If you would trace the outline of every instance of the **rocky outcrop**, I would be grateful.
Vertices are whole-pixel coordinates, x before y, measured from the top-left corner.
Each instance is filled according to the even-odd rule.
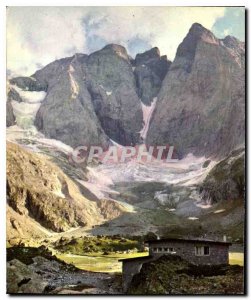
[[[164,295],[199,294],[203,295],[222,294],[231,295],[244,293],[243,278],[243,267],[239,266],[222,265],[216,266],[212,265],[198,266],[192,264],[175,255],[165,255],[154,261],[148,262],[143,264],[139,274],[135,275],[127,293],[137,295]]]
[[[245,53],[243,43],[229,38],[222,40],[217,39],[212,33],[199,24],[193,24],[187,35],[177,50],[176,56],[163,82],[158,96],[158,100],[149,129],[146,141],[147,144],[172,144],[182,156],[190,152],[196,155],[200,155],[224,157],[239,145],[244,143],[245,137],[245,78],[244,57]]]
[[[29,152],[14,144],[8,143],[7,148],[7,217],[8,239],[18,236],[21,238],[30,237],[31,232],[42,235],[46,234],[50,230],[57,232],[64,231],[72,227],[83,226],[90,226],[118,216],[122,211],[121,206],[113,201],[103,200],[92,201],[83,196],[77,185],[68,177],[52,162],[47,157]],[[100,205],[100,201],[104,201],[103,206]]]
[[[46,281],[43,281],[41,276],[37,274],[28,266],[16,259],[13,260],[7,263],[7,293],[10,294],[26,293],[35,294],[40,294],[44,292],[44,288],[46,287],[47,283]]]
[[[42,83],[38,81],[32,76],[30,77],[18,77],[11,79],[10,80],[10,84],[15,85],[16,85],[22,89],[24,90],[35,91],[46,91],[47,89],[47,85],[44,81],[44,83]]]
[[[15,125],[15,117],[13,112],[13,108],[10,101],[8,100],[7,99],[6,106],[6,126],[8,127],[14,125]]]
[[[12,247],[7,249],[7,294],[68,294],[117,294],[121,292],[120,281],[117,276],[108,273],[90,272],[81,270],[70,264],[68,264],[58,258],[49,251],[46,247],[42,246],[37,248],[33,247]]]
[[[205,179],[203,183],[200,188],[200,191],[202,202],[214,204],[226,201],[243,201],[245,193],[245,149],[239,149],[234,151],[226,158],[214,166]]]
[[[18,102],[19,103],[23,101],[23,100],[19,94],[15,89],[10,87],[8,92],[7,97],[9,101],[13,100]]]
[[[9,81],[7,81],[7,93],[6,110],[6,126],[8,127],[14,125],[15,125],[16,121],[12,106],[11,101],[14,100],[20,103],[22,100],[22,99],[18,93],[14,89],[10,87]]]
[[[142,102],[146,105],[150,105],[153,100],[153,98],[157,96],[163,80],[171,64],[171,63],[166,56],[160,56],[160,50],[156,47],[138,55],[137,53],[134,63],[135,66],[134,73],[136,81],[137,91],[138,95]]]
[[[232,56],[237,62],[241,67],[245,68],[245,43],[240,41],[234,37],[229,35],[224,38],[225,39],[220,40],[220,43],[224,45]]]
[[[67,274],[70,282],[71,278],[70,274],[74,272],[78,275],[78,269],[71,265],[68,265],[52,254],[46,247],[42,246],[37,248],[33,247],[25,247],[15,246],[7,249],[7,293],[12,294],[21,293],[34,294],[39,294],[46,293],[54,288],[53,283],[58,285],[59,279],[57,283],[56,281],[63,274]]]

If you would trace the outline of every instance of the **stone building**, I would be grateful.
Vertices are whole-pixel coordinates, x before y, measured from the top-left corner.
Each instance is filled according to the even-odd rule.
[[[149,248],[149,256],[127,259],[121,259],[123,264],[122,268],[123,276],[123,287],[126,292],[128,286],[132,279],[135,274],[139,273],[143,263],[149,262],[154,260],[158,258],[163,255],[170,255],[174,254],[179,256],[184,259],[190,263],[197,265],[210,265],[229,264],[229,247],[231,243],[223,241],[219,241],[195,239],[160,239],[158,240],[145,241]]]

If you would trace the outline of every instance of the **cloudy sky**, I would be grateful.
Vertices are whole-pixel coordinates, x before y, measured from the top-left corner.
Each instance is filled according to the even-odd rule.
[[[13,75],[30,75],[38,69],[56,59],[72,55],[77,52],[88,54],[101,48],[108,43],[117,43],[126,47],[130,55],[134,57],[136,53],[142,52],[156,46],[160,49],[162,55],[166,54],[173,61],[178,46],[185,36],[193,23],[197,22],[214,32],[217,37],[221,38],[227,35],[233,35],[243,41],[245,36],[245,13],[244,8],[230,7],[226,8],[222,7],[7,7],[7,69]]]

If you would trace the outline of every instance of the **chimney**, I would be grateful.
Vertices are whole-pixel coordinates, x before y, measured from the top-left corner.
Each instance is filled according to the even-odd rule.
[[[223,235],[223,242],[227,242],[227,236],[225,235]]]

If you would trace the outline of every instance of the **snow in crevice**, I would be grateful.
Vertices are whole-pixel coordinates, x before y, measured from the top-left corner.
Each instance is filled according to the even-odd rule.
[[[42,91],[31,91],[23,90],[20,88],[14,85],[10,86],[19,94],[22,99],[22,102],[18,102],[14,100],[11,100],[11,104],[13,108],[13,113],[15,117],[17,125],[24,129],[31,128],[34,124],[34,122],[37,112],[39,109],[46,96],[46,92]]]
[[[101,84],[98,85],[103,89],[107,96],[108,96],[112,95],[113,91],[111,89],[110,91],[106,90],[106,88]]]
[[[110,138],[110,140],[112,143],[114,145],[118,147],[123,148],[124,146],[116,142]]]
[[[75,79],[74,74],[75,70],[73,66],[72,65],[71,63],[68,70],[69,78],[70,78],[71,92],[71,97],[72,99],[76,99],[79,93],[79,86]]]
[[[192,221],[200,219],[197,217],[188,217],[188,220],[192,220]]]
[[[152,102],[150,106],[145,105],[141,100],[141,104],[142,108],[143,116],[144,125],[140,132],[140,135],[143,140],[145,140],[148,132],[150,122],[153,112],[155,109],[157,101],[157,97],[155,97]]]
[[[14,115],[17,117],[22,116],[26,116],[35,117],[36,114],[40,106],[40,103],[36,103],[32,104],[24,102],[18,102],[14,100],[11,101],[11,102],[13,109]]]
[[[42,91],[30,91],[24,90],[20,88],[15,85],[11,85],[10,87],[14,89],[20,96],[22,98],[23,102],[30,104],[40,103],[44,100],[46,96],[46,92]]]

